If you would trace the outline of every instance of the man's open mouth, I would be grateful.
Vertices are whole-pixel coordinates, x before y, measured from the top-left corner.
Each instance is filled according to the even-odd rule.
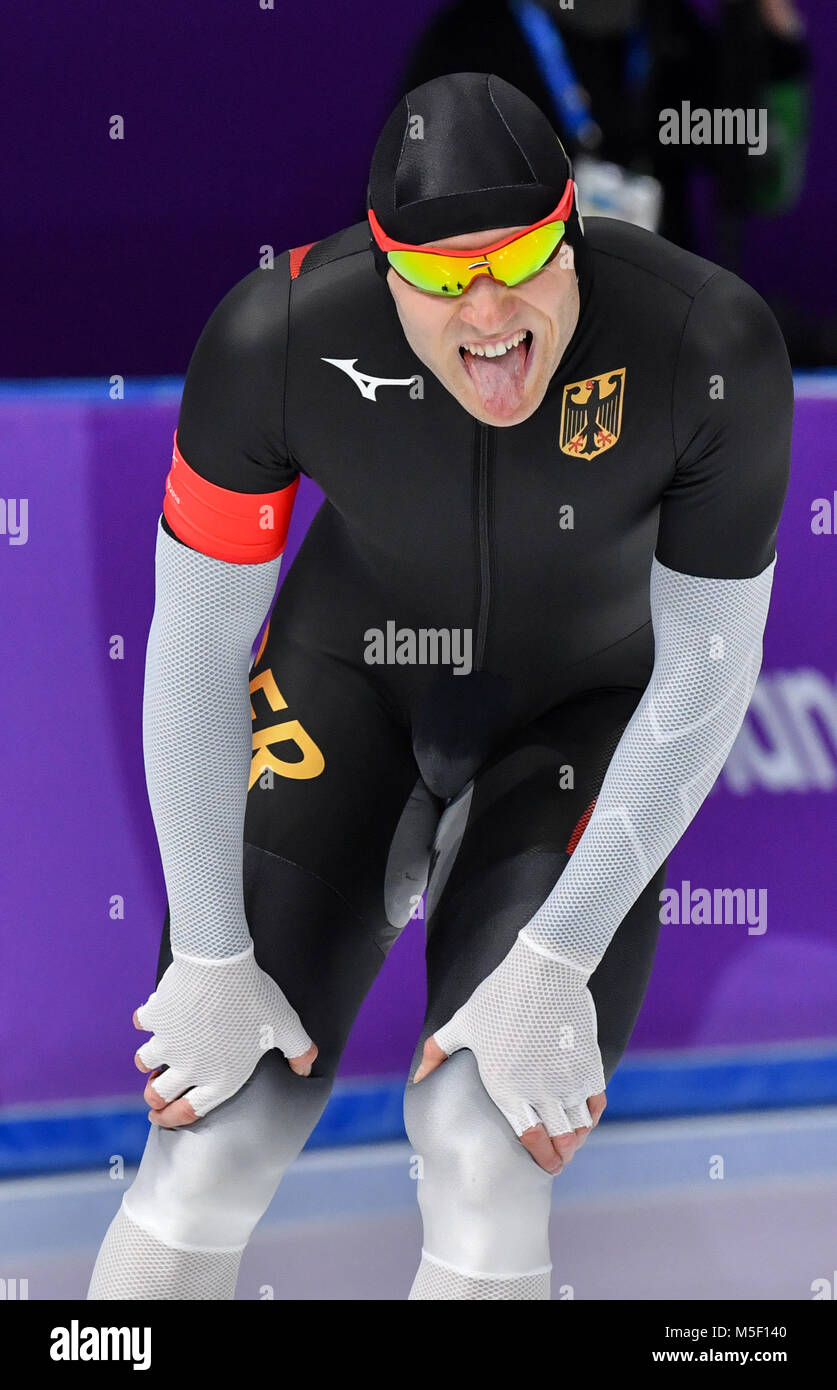
[[[471,343],[462,343],[459,349],[460,355],[465,361],[468,356],[476,356],[485,357],[491,360],[496,360],[505,356],[522,342],[524,350],[523,355],[525,360],[533,341],[533,333],[529,330],[520,330],[501,342],[488,344],[481,344],[478,339]]]
[[[484,344],[477,341],[461,343],[459,350],[461,360],[486,412],[501,417],[514,414],[522,403],[525,380],[532,356],[533,336],[531,330],[519,330],[500,342]]]

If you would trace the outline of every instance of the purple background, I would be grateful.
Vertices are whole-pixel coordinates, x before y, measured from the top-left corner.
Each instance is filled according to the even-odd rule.
[[[105,387],[30,394],[0,392],[0,457],[5,497],[29,497],[30,537],[21,547],[0,536],[0,621],[6,649],[0,680],[0,758],[6,780],[0,819],[4,866],[0,1034],[0,1104],[135,1092],[133,1010],[151,988],[165,898],[145,789],[140,738],[144,649],[152,610],[155,531],[176,415],[177,390],[149,391],[129,385],[125,402],[110,402]],[[672,857],[669,884],[768,889],[768,927],[763,936],[749,936],[744,926],[666,925],[649,997],[632,1045],[653,1048],[769,1042],[834,1035],[837,1016],[837,858],[834,853],[837,716],[819,720],[826,785],[813,791],[731,793],[723,778]],[[835,705],[837,537],[810,534],[812,498],[832,495],[837,399],[798,403],[791,488],[779,536],[777,576],[762,682],[771,688],[789,672],[818,668],[828,682]],[[342,1073],[388,1074],[407,1068],[423,1011],[422,922],[410,923],[370,997],[349,1045]],[[304,479],[294,515],[288,556],[293,555],[319,499]],[[110,921],[107,900],[115,893],[125,896],[125,921]],[[125,659],[112,661],[107,648],[112,633],[125,638]]]
[[[256,0],[202,0],[201,5],[176,5],[167,0],[77,0],[62,6],[52,3],[15,7],[5,16],[0,118],[5,133],[1,273],[4,305],[16,304],[14,328],[0,339],[0,377],[182,373],[203,321],[227,289],[253,267],[264,242],[278,250],[314,241],[361,217],[368,165],[378,130],[400,96],[400,80],[408,52],[441,0],[415,0],[408,6],[375,0],[312,0],[261,11]],[[832,0],[799,0],[807,18],[816,70],[808,181],[800,205],[786,217],[753,223],[746,238],[743,273],[762,293],[790,293],[812,310],[837,313],[837,278],[832,274],[833,229],[837,222],[834,133],[837,123],[837,8]],[[110,141],[107,122],[114,112],[125,117],[125,140]]]
[[[409,6],[317,0],[264,12],[255,0],[206,0],[188,9],[153,0],[76,0],[72,6],[18,7],[7,17],[0,115],[5,132],[1,270],[6,331],[0,338],[0,377],[95,376],[97,396],[71,385],[49,396],[0,392],[0,496],[30,498],[30,540],[17,548],[0,535],[0,617],[6,646],[0,676],[3,878],[0,906],[0,1103],[137,1092],[131,1012],[152,983],[165,894],[146,797],[140,743],[142,669],[153,598],[154,540],[178,399],[177,388],[140,389],[137,376],[182,373],[200,327],[225,290],[254,266],[262,243],[281,249],[319,239],[360,215],[369,158],[379,127],[395,103],[406,54],[440,0],[416,0]],[[818,719],[828,784],[815,790],[734,794],[724,778],[672,857],[668,882],[768,889],[768,931],[760,937],[733,926],[666,926],[650,993],[633,1045],[660,1048],[833,1036],[837,1014],[835,803],[837,732]],[[789,671],[820,670],[833,692],[837,660],[834,608],[837,538],[810,535],[811,498],[831,495],[837,402],[808,400],[800,405],[762,687],[773,693]],[[801,205],[787,217],[750,226],[745,273],[764,294],[781,289],[809,306],[837,313],[837,282],[832,265],[837,203],[833,134],[837,121],[837,9],[831,0],[802,0],[817,66],[809,176]],[[406,1067],[423,1009],[422,928],[416,921],[403,934],[354,1031],[343,1073],[389,1073]],[[304,479],[290,535],[293,554],[317,500]],[[109,402],[106,381],[114,372],[127,376],[126,401]],[[125,660],[110,661],[107,640],[115,632],[125,637]],[[113,112],[126,117],[126,140],[107,138]],[[108,897],[125,897],[126,920],[109,920]]]

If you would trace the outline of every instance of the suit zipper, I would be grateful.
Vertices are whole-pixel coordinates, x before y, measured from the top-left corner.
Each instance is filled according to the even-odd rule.
[[[477,556],[475,644],[474,669],[481,669],[484,661],[491,601],[491,554],[493,539],[493,485],[494,437],[493,430],[479,421],[475,421],[473,486],[473,498]]]

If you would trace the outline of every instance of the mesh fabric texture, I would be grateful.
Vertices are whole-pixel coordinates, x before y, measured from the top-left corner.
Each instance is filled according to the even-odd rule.
[[[755,578],[726,580],[689,576],[669,569],[654,559],[651,576],[651,606],[656,648],[652,677],[613,754],[589,822],[551,894],[522,930],[509,954],[434,1037],[447,1054],[467,1046],[475,1055],[483,1086],[518,1135],[541,1121],[551,1136],[591,1123],[584,1101],[605,1089],[593,1000],[586,984],[619,924],[685,830],[717,778],[741,725],[758,677],[775,561]]]
[[[88,1300],[233,1300],[243,1249],[188,1249],[165,1244],[130,1218],[122,1204],[108,1229],[95,1264],[87,1296]]]
[[[484,1088],[518,1135],[541,1122],[550,1136],[592,1125],[586,1099],[606,1089],[598,1045],[595,1006],[583,973],[571,965],[544,954],[519,937],[508,954],[435,1037],[439,1045],[448,1055],[466,1046],[474,1053]]]
[[[421,1262],[409,1295],[409,1301],[445,1300],[450,1301],[473,1300],[548,1300],[550,1296],[550,1270],[546,1269],[523,1275],[468,1274],[437,1260],[423,1252]]]
[[[167,1103],[190,1088],[188,1098],[198,1118],[236,1093],[253,1072],[264,1050],[277,1046],[286,1057],[299,1057],[311,1048],[311,1040],[278,985],[257,965],[252,946],[240,956],[221,959],[188,957],[176,951],[156,990],[137,1011],[138,1022],[155,1035],[138,1049],[138,1055],[148,1068],[168,1067],[154,1082],[155,1090]]]
[[[652,677],[615,750],[589,821],[555,888],[521,933],[531,943],[560,955],[588,974],[596,967],[620,922],[690,823],[720,773],[743,720],[757,680],[776,558],[758,577],[740,579],[716,579],[679,574],[653,559],[650,593],[656,651]]]
[[[220,957],[241,952],[251,943],[244,908],[242,873],[244,819],[252,743],[249,680],[251,649],[275,593],[281,557],[261,564],[229,564],[191,549],[168,536],[158,522],[155,607],[147,644],[143,712],[143,738],[146,779],[169,899],[171,946],[199,955]]]

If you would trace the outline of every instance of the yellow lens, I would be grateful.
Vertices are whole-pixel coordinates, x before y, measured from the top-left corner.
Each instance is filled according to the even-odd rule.
[[[447,297],[457,297],[467,288],[476,274],[485,273],[489,267],[494,278],[510,286],[518,284],[541,269],[564,236],[565,224],[560,220],[526,233],[499,250],[483,255],[476,249],[472,260],[466,257],[449,257],[436,253],[398,250],[387,252],[389,262],[402,277],[419,289]]]
[[[389,262],[402,277],[418,288],[435,294],[454,296],[461,294],[471,280],[471,273],[466,271],[466,258],[447,257],[426,252],[397,250],[388,252]]]
[[[490,265],[495,278],[510,286],[520,283],[542,268],[563,237],[566,225],[559,220],[543,226],[523,235],[489,256]]]

